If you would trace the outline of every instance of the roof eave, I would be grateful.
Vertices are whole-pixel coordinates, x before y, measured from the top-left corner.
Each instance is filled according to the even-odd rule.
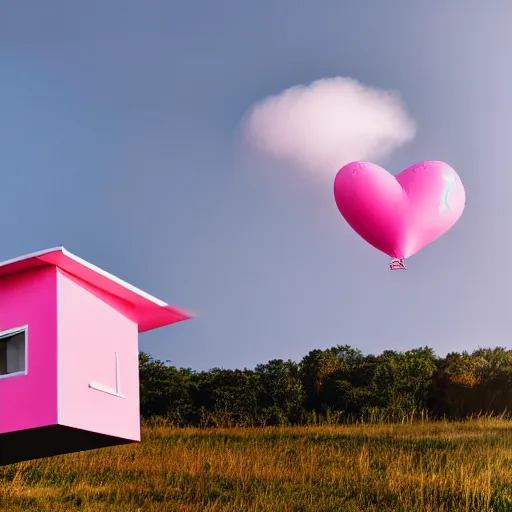
[[[52,265],[83,281],[125,301],[132,304],[135,308],[139,333],[192,318],[196,316],[178,307],[172,306],[124,281],[96,266],[69,252],[63,247],[56,247],[16,258],[0,263],[0,268],[4,267],[4,271],[11,267],[13,272],[24,270],[43,265]],[[32,264],[28,263],[33,260]]]

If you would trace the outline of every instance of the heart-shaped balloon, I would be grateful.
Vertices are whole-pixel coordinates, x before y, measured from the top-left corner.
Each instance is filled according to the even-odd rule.
[[[408,258],[442,235],[452,227],[462,215],[465,205],[465,190],[457,173],[446,163],[438,161],[426,161],[409,167],[395,177],[379,166],[368,162],[353,162],[346,165],[339,170],[334,182],[334,195],[339,211],[351,227],[368,243],[393,258],[401,259]]]

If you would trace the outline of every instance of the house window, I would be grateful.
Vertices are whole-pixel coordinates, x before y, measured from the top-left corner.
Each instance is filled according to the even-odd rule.
[[[26,347],[27,333],[25,328],[21,329],[16,329],[0,333],[0,377],[13,374],[24,373],[26,370]]]

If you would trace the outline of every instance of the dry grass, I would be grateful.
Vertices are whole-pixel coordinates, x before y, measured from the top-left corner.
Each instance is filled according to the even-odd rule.
[[[158,428],[144,429],[142,444],[75,454],[0,468],[0,511],[106,511],[249,512],[270,511],[274,512],[439,511],[512,511],[512,422],[487,419],[462,423],[434,423],[395,425],[210,430]]]

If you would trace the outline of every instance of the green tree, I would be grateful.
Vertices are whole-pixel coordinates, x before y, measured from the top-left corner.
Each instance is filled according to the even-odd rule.
[[[218,426],[247,426],[256,424],[258,420],[258,408],[259,380],[257,375],[249,370],[228,370],[215,368],[207,372],[203,372],[195,381],[193,393],[195,408],[201,412],[201,420],[203,424]]]
[[[303,358],[299,366],[301,377],[306,395],[306,408],[318,411],[325,409],[325,400],[324,385],[330,376],[336,372],[340,380],[344,374],[348,374],[351,368],[363,360],[362,354],[359,350],[354,349],[347,345],[340,345],[324,350],[312,350]]]
[[[290,360],[286,361],[279,359],[274,359],[265,364],[256,365],[255,373],[259,378],[259,385],[260,393],[258,397],[259,415],[263,423],[270,424],[299,423],[305,396],[303,384],[300,378],[299,366],[294,362]]]
[[[378,357],[373,380],[373,388],[375,395],[393,419],[398,419],[411,414],[416,414],[427,408],[430,388],[436,367],[436,358],[432,349],[426,347],[408,351],[403,353],[387,350]]]
[[[189,393],[188,386],[192,371],[188,369],[177,370],[175,366],[169,365],[170,361],[155,360],[142,351],[139,355],[140,401],[140,413],[145,419],[153,416],[164,417],[177,424],[183,425],[188,422],[187,416],[193,411]]]

